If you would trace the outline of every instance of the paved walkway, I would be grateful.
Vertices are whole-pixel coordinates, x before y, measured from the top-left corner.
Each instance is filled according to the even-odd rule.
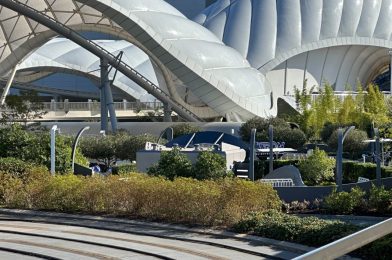
[[[48,259],[146,259],[150,258],[169,259],[291,259],[312,249],[305,246],[251,236],[234,234],[229,232],[204,229],[193,229],[177,225],[168,225],[138,221],[110,218],[29,211],[12,210],[0,209],[0,259],[16,259],[15,254],[23,255],[23,259],[39,258]],[[33,253],[27,255],[22,253]]]

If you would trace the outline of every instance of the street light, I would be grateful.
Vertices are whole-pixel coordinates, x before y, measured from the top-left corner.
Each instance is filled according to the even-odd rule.
[[[50,131],[50,136],[51,154],[51,158],[50,156],[51,164],[51,169],[50,171],[52,176],[56,175],[55,174],[55,143],[56,131],[57,131],[61,130],[56,126],[58,125],[53,125]]]
[[[342,191],[342,184],[343,174],[342,170],[343,164],[343,143],[346,137],[351,130],[355,129],[355,126],[351,126],[348,128],[343,132],[343,129],[341,128],[338,129],[338,147],[336,159],[336,183],[338,187],[337,189],[339,192]]]
[[[90,128],[89,126],[85,126],[87,127],[82,128],[78,133],[75,139],[72,150],[72,173],[74,173],[75,158],[77,145],[81,136],[82,135],[84,131],[89,130]]]

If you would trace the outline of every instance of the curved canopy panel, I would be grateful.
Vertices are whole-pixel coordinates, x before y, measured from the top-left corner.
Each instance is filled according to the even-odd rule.
[[[50,71],[63,70],[72,71],[76,74],[87,74],[96,78],[100,78],[100,62],[99,58],[69,40],[62,38],[56,38],[46,44],[38,49],[18,66],[18,71],[22,70],[27,71],[32,70],[45,71],[46,69]],[[94,42],[108,50],[115,55],[123,51],[123,55],[122,60],[147,77],[154,84],[159,85],[158,80],[148,56],[135,46],[125,41],[102,40]],[[152,102],[156,99],[147,93],[144,89],[126,77],[122,73],[118,73],[113,84],[114,85],[135,98],[143,102]],[[113,78],[114,69],[109,77]]]
[[[27,4],[43,12],[53,11],[52,17],[63,23],[67,23],[68,19],[59,19],[56,14],[56,9],[67,10],[69,15],[77,8],[90,6],[88,10],[94,9],[95,14],[103,19],[108,16],[110,25],[117,29],[117,24],[133,38],[138,46],[143,46],[143,50],[151,57],[155,57],[201,100],[221,115],[226,117],[230,120],[243,120],[257,115],[262,116],[270,116],[276,113],[276,106],[273,107],[271,89],[264,76],[253,68],[249,64],[238,52],[231,48],[226,46],[210,31],[186,18],[174,8],[162,0],[79,0],[76,8],[73,0],[53,0],[49,7],[46,0],[37,6],[36,1],[28,0]],[[23,32],[29,19],[9,11],[5,12],[6,8],[2,8],[5,13],[0,13],[0,20],[4,20],[3,14],[10,13],[13,18],[8,24],[1,28],[10,28],[10,24],[14,25],[15,31]],[[24,46],[29,46],[32,50],[37,44],[34,33],[24,40]],[[27,21],[19,24],[20,19]],[[16,57],[20,60],[25,57]]]
[[[274,87],[274,92],[280,95],[289,93],[294,86],[302,86],[304,79],[309,79],[312,85],[320,85],[326,79],[339,90],[344,90],[346,83],[355,86],[356,79],[366,83],[371,70],[385,64],[389,57],[387,48],[392,48],[392,0],[253,0],[239,1],[219,0],[194,19],[209,29],[225,43],[239,51],[251,64],[266,76]]]

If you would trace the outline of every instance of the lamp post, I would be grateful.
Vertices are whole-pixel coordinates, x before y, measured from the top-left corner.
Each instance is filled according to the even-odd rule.
[[[377,168],[376,169],[376,183],[378,187],[381,187],[381,166],[380,149],[380,139],[379,130],[378,128],[374,128],[374,132],[376,140],[376,149],[375,156]]]
[[[389,49],[388,52],[390,56],[390,64],[389,68],[390,76],[390,94],[392,97],[392,49]]]
[[[76,149],[80,138],[83,133],[84,132],[90,129],[90,128],[91,127],[87,126],[83,128],[78,132],[78,133],[75,139],[72,150],[72,173],[74,173],[75,158],[76,154]]]
[[[56,126],[58,125],[53,125],[50,131],[50,138],[51,156],[50,158],[51,162],[51,169],[50,171],[52,176],[56,175],[55,174],[55,143],[56,131],[57,131],[60,129]]]
[[[337,187],[338,185],[337,191],[340,192],[342,191],[342,184],[343,174],[342,170],[343,164],[343,144],[346,137],[351,130],[355,129],[355,126],[351,126],[348,128],[343,132],[343,129],[341,128],[338,129],[338,147],[336,159],[336,181]]]
[[[248,174],[248,178],[252,181],[254,181],[254,162],[255,152],[256,134],[257,130],[256,129],[252,129],[251,131],[250,146],[249,164]]]
[[[273,144],[273,127],[271,124],[269,127],[269,173],[271,174],[273,171],[273,147],[274,149]]]

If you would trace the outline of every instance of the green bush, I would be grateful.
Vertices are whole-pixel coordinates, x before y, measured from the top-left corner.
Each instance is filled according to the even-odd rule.
[[[137,172],[137,169],[136,164],[123,164],[121,165],[120,165],[113,167],[113,174],[126,174],[133,173]]]
[[[360,189],[356,187],[351,190],[351,192],[338,192],[335,190],[328,196],[324,200],[324,205],[327,210],[332,213],[343,214],[351,214],[355,210],[362,211],[364,207],[365,203],[364,198],[365,192]]]
[[[343,164],[343,182],[346,183],[353,183],[357,182],[358,178],[358,177],[362,177],[367,178],[371,180],[376,179],[376,165],[371,163],[360,163],[352,161],[344,161]],[[381,171],[382,178],[392,177],[392,167],[383,167],[382,166]]]
[[[118,159],[123,160],[136,161],[136,152],[144,148],[147,141],[148,142],[156,142],[156,137],[152,135],[147,134],[141,135],[131,135],[126,132],[120,132],[114,135],[100,136],[95,136],[87,137],[83,138],[80,144],[81,150],[84,156],[97,161],[104,164],[108,168],[114,164]]]
[[[182,123],[178,124],[175,124],[170,127],[173,129],[173,137],[175,138],[183,135],[196,133],[197,132],[201,131],[201,128],[198,126],[193,125],[188,123]]]
[[[265,119],[256,117],[249,120],[242,125],[239,131],[241,137],[244,141],[249,142],[250,138],[251,129],[257,129],[256,140],[265,142],[269,140],[268,131],[270,125],[274,125],[274,141],[279,142],[285,142],[286,147],[294,148],[296,149],[302,147],[306,141],[306,137],[304,133],[299,129],[291,129],[289,124],[280,118],[275,118]]]
[[[305,244],[305,245],[318,247],[350,234],[358,230],[359,228],[353,225],[344,223],[339,221],[334,221],[322,220],[315,217],[305,217],[303,218],[286,214],[276,211],[269,211],[262,213],[253,213],[249,215],[234,226],[234,230],[238,232],[251,232],[257,235],[264,237],[280,240]]]
[[[15,124],[8,127],[0,129],[0,158],[13,157],[23,161],[40,165],[44,165],[49,168],[50,166],[50,137],[49,132],[43,133],[33,133],[23,129],[20,125]],[[61,172],[66,172],[70,170],[71,166],[71,151],[73,138],[61,135],[56,135],[56,171]],[[88,161],[81,155],[79,150],[77,150],[76,158],[78,163],[85,165]]]
[[[18,178],[22,178],[30,173],[31,170],[35,165],[31,163],[22,161],[22,160],[15,158],[0,158],[0,171],[2,172]]]
[[[301,148],[306,142],[306,136],[304,132],[299,129],[281,128],[275,128],[274,131],[274,141],[279,142],[284,142],[286,147],[297,149]]]
[[[137,218],[150,219],[172,222],[211,225],[231,225],[243,218],[251,211],[264,211],[270,209],[279,209],[281,204],[276,192],[270,186],[237,179],[228,179],[200,181],[188,178],[178,178],[173,181],[167,180],[161,177],[151,177],[139,174],[131,174],[124,176],[110,176],[106,178],[98,177],[79,177],[72,175],[47,176],[24,183],[15,178],[8,184],[2,181],[0,185],[0,191],[6,187],[6,193],[2,197],[2,201],[5,207],[16,205],[20,208],[31,209],[49,210],[65,212],[77,212],[93,214],[104,213],[113,215],[130,216]]]
[[[351,131],[350,131],[344,141],[344,145],[343,148],[344,152],[346,152],[350,154],[350,158],[356,158],[360,156],[363,152],[367,146],[367,145],[364,141],[368,139],[367,133],[364,131],[355,129]],[[332,149],[337,150],[338,140],[338,132],[334,131],[332,135],[330,137],[328,141],[328,146]]]
[[[173,149],[170,151],[165,151],[161,153],[160,159],[157,165],[155,165],[148,169],[148,174],[155,176],[163,176],[173,181],[177,177],[195,177],[192,171],[192,164],[185,154],[181,153],[180,149]]]
[[[383,213],[390,212],[392,211],[392,192],[391,190],[387,190],[383,187],[379,188],[373,185],[370,191],[369,196],[369,207],[379,213]]]
[[[305,160],[300,161],[299,166],[300,171],[303,179],[308,185],[318,185],[325,181],[329,181],[333,180],[334,175],[335,159],[329,158],[327,154],[323,151],[316,148],[310,156]]]
[[[147,134],[144,134],[140,135],[129,135],[125,137],[122,141],[123,142],[118,142],[118,146],[116,150],[116,157],[122,160],[136,161],[136,155],[137,151],[144,149],[147,142],[151,142],[154,143],[157,141],[157,137],[153,135]]]
[[[209,179],[217,179],[222,178],[226,176],[226,161],[224,157],[220,154],[209,151],[204,151],[199,153],[197,161],[193,167],[193,174],[195,178],[200,180]]]

